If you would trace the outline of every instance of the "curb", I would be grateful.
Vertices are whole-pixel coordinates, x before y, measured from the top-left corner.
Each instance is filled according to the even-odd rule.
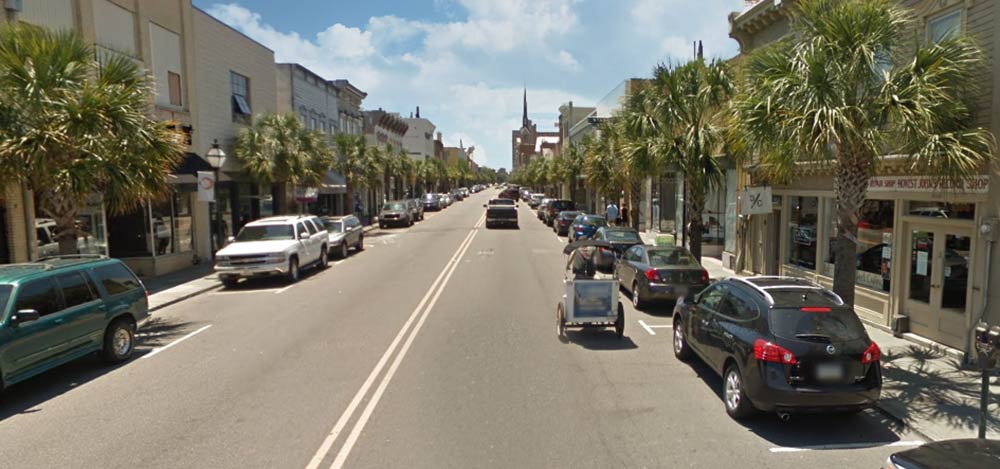
[[[164,308],[207,292],[218,289],[222,287],[221,283],[216,283],[191,292],[155,306],[148,308],[150,313]]]
[[[937,439],[931,437],[913,425],[907,422],[903,416],[897,414],[886,406],[882,404],[881,397],[879,403],[873,408],[877,411],[887,417],[897,422],[908,430],[922,439],[927,443],[938,441]]]

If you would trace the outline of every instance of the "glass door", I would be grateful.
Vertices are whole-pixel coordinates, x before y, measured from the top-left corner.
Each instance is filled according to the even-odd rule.
[[[971,253],[971,233],[965,233],[960,230],[945,228],[916,228],[909,231],[909,260],[905,306],[913,332],[949,346],[961,348],[964,344],[964,331],[968,292],[969,261]]]

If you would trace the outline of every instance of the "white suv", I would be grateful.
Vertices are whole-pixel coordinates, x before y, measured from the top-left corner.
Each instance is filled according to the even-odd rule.
[[[246,278],[281,275],[286,276],[289,282],[295,282],[299,279],[300,268],[314,265],[321,269],[328,267],[328,254],[329,235],[322,221],[316,216],[280,216],[261,219],[245,225],[235,238],[230,238],[231,243],[216,253],[215,270],[226,287],[235,286],[240,278]]]

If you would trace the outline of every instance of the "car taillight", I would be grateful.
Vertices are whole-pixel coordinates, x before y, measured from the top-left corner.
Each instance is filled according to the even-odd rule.
[[[798,363],[796,358],[793,353],[782,347],[758,338],[754,343],[754,355],[757,360],[782,364],[793,365]]]
[[[802,307],[801,306],[800,311],[804,312],[817,313],[826,313],[831,312],[831,308],[827,307]]]
[[[648,280],[653,283],[659,283],[661,282],[661,278],[657,270],[650,270],[646,271],[645,275]]]
[[[706,284],[710,281],[709,276],[708,271],[704,270],[701,273],[701,283]]]
[[[876,362],[880,360],[881,353],[879,348],[876,343],[872,342],[869,346],[864,352],[862,356],[862,364],[866,364]]]

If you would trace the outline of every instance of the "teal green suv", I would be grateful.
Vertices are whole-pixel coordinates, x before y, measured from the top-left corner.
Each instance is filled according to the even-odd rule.
[[[108,362],[117,363],[129,359],[134,352],[136,326],[148,318],[148,297],[144,286],[131,270],[119,260],[95,257],[74,256],[46,259],[38,262],[0,266],[0,384],[0,388],[19,382],[65,363],[95,352]]]

